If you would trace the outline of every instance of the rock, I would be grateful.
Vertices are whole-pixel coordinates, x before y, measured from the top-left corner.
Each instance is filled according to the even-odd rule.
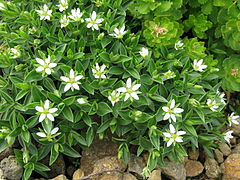
[[[185,180],[186,178],[186,171],[183,164],[181,163],[173,162],[165,161],[165,163],[166,167],[162,168],[160,169],[162,169],[162,173],[170,178],[170,179],[175,180]]]
[[[66,176],[62,174],[60,175],[59,175],[56,177],[48,180],[68,180]]]
[[[0,180],[6,180],[5,175],[4,177],[3,171],[4,170],[0,169]]]
[[[17,162],[15,157],[14,156],[10,156],[8,157],[3,159],[0,164],[0,167],[3,171],[3,173],[6,179],[11,180],[20,180],[22,176],[23,171],[23,167]]]
[[[78,169],[73,166],[68,166],[67,169],[67,175],[70,177],[72,177],[74,173],[74,172]]]
[[[118,148],[119,144],[111,141],[106,140],[102,140],[96,139],[88,149],[82,151],[81,164],[81,169],[84,170],[85,175],[91,174],[93,170],[93,166],[95,163],[95,161],[103,158],[109,156],[113,156],[117,155],[118,151]]]
[[[84,173],[82,169],[77,169],[74,173],[72,179],[73,180],[77,180],[83,177],[84,177]]]
[[[204,165],[206,172],[206,174],[208,177],[209,178],[217,179],[221,172],[220,167],[218,165],[217,161],[214,159],[208,157],[205,162]]]
[[[233,130],[233,135],[238,136],[240,136],[240,125],[233,124],[229,129],[229,130]]]
[[[233,150],[232,149],[231,154],[240,153],[240,144],[237,144]]]
[[[204,168],[201,162],[193,160],[188,160],[187,162],[186,160],[185,166],[186,172],[186,176],[189,177],[193,177],[197,176],[202,173],[202,172]]]
[[[55,162],[48,168],[52,169],[46,173],[48,173],[48,177],[51,178],[53,178],[59,175],[64,174],[65,174],[65,164],[64,159],[62,155],[63,154],[60,154]],[[45,157],[42,161],[41,159],[41,163],[45,164],[45,165],[49,166],[49,156]]]
[[[121,180],[137,180],[137,178],[133,175],[130,173],[125,173],[122,178]]]
[[[154,170],[151,174],[149,178],[147,179],[150,180],[162,180],[161,175],[161,170]]]
[[[215,149],[214,154],[215,152],[215,157],[218,163],[222,163],[224,161],[223,154],[219,149]]]
[[[9,147],[7,148],[3,151],[0,153],[0,161],[3,160],[3,159],[8,157],[9,156],[14,154],[12,148]]]
[[[223,180],[235,180],[239,179],[240,175],[240,155],[239,153],[237,154],[232,154],[228,156],[224,163],[224,173]]]
[[[128,166],[128,170],[129,172],[133,172],[137,174],[138,176],[142,177],[142,173],[141,175],[143,169],[146,165],[145,161],[144,161],[143,157],[137,157],[136,155],[132,154],[130,158]]]
[[[199,150],[195,150],[197,151],[190,151],[188,154],[188,158],[192,160],[198,160],[199,154]]]
[[[220,145],[219,143],[219,149],[223,154],[224,156],[228,156],[231,152],[231,150],[229,146],[225,143],[221,143]]]

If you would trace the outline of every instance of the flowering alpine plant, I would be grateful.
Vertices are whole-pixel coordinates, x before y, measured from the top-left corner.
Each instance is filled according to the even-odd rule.
[[[224,126],[239,125],[239,112],[224,116],[225,107],[234,109],[228,105],[229,97],[221,88],[230,85],[229,88],[238,90],[239,68],[239,56],[231,54],[235,49],[239,49],[238,38],[239,30],[234,26],[238,21],[238,8],[230,9],[237,6],[231,3],[221,1],[188,1],[184,3],[171,0],[162,2],[141,0],[136,1],[132,0],[96,1],[84,0],[80,1],[60,0],[53,1],[49,0],[35,1],[20,0],[0,1],[0,148],[0,152],[14,145],[16,159],[24,166],[23,180],[30,179],[33,170],[48,179],[48,171],[60,154],[76,158],[80,157],[79,148],[86,149],[91,145],[94,139],[101,138],[112,139],[119,142],[118,157],[128,163],[130,155],[130,147],[135,146],[137,156],[147,151],[149,155],[147,165],[142,172],[146,178],[156,166],[160,167],[164,166],[163,159],[180,162],[184,160],[187,155],[187,149],[203,148],[210,156],[214,156],[214,150],[220,141],[229,143],[233,133],[227,129],[225,133],[219,130]],[[41,160],[48,156],[49,161],[48,165],[43,165]],[[233,19],[221,18],[221,14],[227,14]],[[209,12],[209,8],[203,7],[211,7],[218,16]],[[213,17],[218,17],[215,23],[210,23]],[[205,11],[204,15],[195,12]],[[223,86],[220,78],[224,79]],[[194,6],[194,10],[187,9]]]

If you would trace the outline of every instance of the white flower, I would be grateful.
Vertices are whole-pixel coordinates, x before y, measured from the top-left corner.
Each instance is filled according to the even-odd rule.
[[[217,89],[217,92],[216,92],[220,99],[221,103],[223,103],[225,105],[226,104],[225,100],[224,96],[225,98],[225,93],[220,93]]]
[[[58,5],[57,5],[59,8],[60,13],[61,12],[67,9],[68,7],[68,1],[66,0],[60,0]]]
[[[174,47],[176,50],[183,49],[184,43],[183,42],[179,40],[179,41],[175,43]]]
[[[61,28],[66,27],[69,23],[69,21],[66,15],[64,15],[60,20]]]
[[[60,77],[62,81],[66,82],[65,89],[64,87],[64,92],[68,91],[71,87],[72,92],[74,89],[79,90],[79,85],[77,85],[81,83],[79,82],[78,81],[84,77],[81,75],[76,75],[75,77],[75,73],[73,69],[71,69],[69,75],[69,77],[62,76]]]
[[[38,132],[35,134],[42,138],[46,138],[46,139],[51,141],[51,138],[57,135],[57,133],[59,129],[58,127],[54,127],[56,128],[52,129],[50,133],[44,132]]]
[[[206,67],[208,66],[203,64],[203,59],[201,59],[198,61],[195,59],[193,63],[193,69],[196,71],[204,72],[202,71],[206,68],[208,68]]]
[[[167,143],[167,147],[171,146],[173,144],[174,146],[176,142],[183,142],[181,135],[183,135],[187,133],[184,131],[177,131],[177,133],[173,125],[171,123],[169,126],[169,132],[163,132],[164,138],[165,136],[165,141],[169,141]]]
[[[224,139],[229,143],[230,143],[230,139],[233,138],[232,133],[233,133],[232,129],[231,131],[225,132],[224,135]]]
[[[97,17],[97,15],[95,11],[93,11],[90,18],[86,18],[85,20],[88,24],[87,23],[87,28],[92,28],[92,30],[97,29],[95,30],[99,30],[99,26],[98,25],[102,23],[104,20],[103,18],[96,19]]]
[[[166,106],[162,107],[163,111],[166,112],[163,118],[163,120],[165,120],[170,119],[170,123],[171,122],[171,118],[175,123],[176,121],[176,114],[182,113],[184,110],[185,109],[175,107],[175,100],[173,99],[170,104],[170,106]]]
[[[48,6],[45,4],[42,9],[43,10],[36,10],[36,11],[39,15],[40,16],[40,20],[50,20],[50,18],[52,15],[52,10],[49,10]]]
[[[79,98],[78,100],[77,98],[77,102],[80,104],[84,104],[87,103],[87,100],[83,98]]]
[[[228,118],[229,124],[229,126],[232,126],[232,123],[238,125],[239,125],[240,116],[233,115],[236,114],[234,112],[232,113],[231,114]]]
[[[0,3],[0,10],[5,10],[5,5],[2,3]]]
[[[206,103],[208,106],[213,112],[216,111],[219,107],[216,102],[215,100],[207,99],[207,103]]]
[[[163,79],[164,77],[167,81],[167,79],[171,79],[175,77],[176,76],[175,73],[170,70],[169,70],[163,74]]]
[[[95,78],[100,78],[105,79],[106,77],[105,73],[107,72],[105,70],[106,66],[104,64],[101,66],[100,67],[98,63],[96,63],[95,67],[92,68],[92,72]]]
[[[112,92],[110,96],[108,96],[108,98],[111,102],[114,107],[114,104],[120,100],[120,92],[118,92],[115,90],[113,91]]]
[[[51,63],[51,58],[52,57],[48,56],[49,57],[44,60],[39,58],[36,58],[37,63],[41,65],[37,67],[36,70],[38,72],[40,72],[44,71],[46,74],[50,75],[52,71],[51,68],[53,68],[57,66],[57,64],[55,63]]]
[[[39,122],[41,122],[46,118],[50,120],[50,121],[54,121],[54,116],[53,114],[59,109],[55,108],[50,108],[50,101],[48,100],[46,100],[43,107],[39,106],[37,106],[35,107],[36,111],[40,112],[38,113],[39,115],[40,113]]]
[[[10,51],[11,56],[12,54],[12,58],[15,58],[13,59],[20,57],[21,56],[21,52],[18,50],[14,48],[11,48]]]
[[[142,57],[147,57],[149,53],[148,49],[144,47],[143,46],[140,52],[139,52]]]
[[[128,78],[126,83],[126,87],[122,87],[117,89],[118,93],[119,92],[125,93],[125,96],[124,101],[125,101],[130,98],[132,98],[136,100],[139,100],[138,94],[141,92],[136,91],[140,88],[141,84],[138,84],[132,85],[132,81],[131,78]]]
[[[79,8],[75,9],[72,9],[71,11],[71,15],[68,17],[74,21],[78,21],[83,20],[81,18],[83,14],[84,13],[81,13]]]
[[[118,39],[119,39],[123,38],[124,34],[128,31],[125,31],[125,26],[123,25],[121,29],[116,28],[114,29],[114,33],[113,34],[109,34],[109,35],[117,38]]]

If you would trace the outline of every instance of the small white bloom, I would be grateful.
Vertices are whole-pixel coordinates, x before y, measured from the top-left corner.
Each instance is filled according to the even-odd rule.
[[[87,103],[87,100],[83,98],[79,98],[78,100],[77,98],[77,102],[80,104],[84,104]]]
[[[179,40],[179,41],[175,43],[174,47],[176,50],[183,49],[184,45],[184,43],[183,42]]]
[[[44,132],[38,132],[35,134],[42,138],[46,138],[47,140],[51,141],[54,136],[57,136],[57,133],[59,129],[58,127],[54,127],[56,128],[52,129],[50,133]]]
[[[5,10],[6,7],[5,6],[3,3],[0,3],[0,10]]]
[[[109,34],[109,35],[114,37],[118,39],[122,39],[124,35],[124,33],[125,35],[127,31],[125,31],[125,26],[123,25],[121,29],[116,28],[114,29],[114,33],[113,34]]]
[[[44,60],[39,58],[36,58],[36,60],[39,65],[36,69],[37,72],[42,72],[43,70],[46,74],[50,75],[52,71],[51,69],[57,66],[57,64],[55,63],[51,63],[51,56],[47,56],[49,57]]]
[[[97,19],[97,15],[95,11],[93,11],[90,18],[86,18],[85,20],[88,24],[87,23],[87,28],[91,28],[92,30],[97,29],[95,30],[99,30],[99,25],[105,20],[102,18]]]
[[[169,70],[163,74],[163,78],[167,80],[167,79],[171,79],[175,77],[176,77],[175,73],[170,70]]]
[[[229,143],[230,143],[230,139],[233,138],[232,133],[233,133],[232,129],[231,131],[225,132],[224,135],[224,139]]]
[[[141,84],[138,84],[132,85],[132,81],[131,78],[128,78],[126,83],[126,87],[122,87],[117,89],[118,92],[121,92],[125,94],[125,96],[124,101],[125,101],[130,98],[131,98],[132,101],[132,98],[136,100],[139,100],[138,94],[141,92],[136,91],[140,88]]]
[[[225,98],[225,93],[220,93],[218,89],[216,93],[219,97],[222,104],[223,102],[224,106],[226,104],[225,100],[224,96]]]
[[[13,48],[10,49],[10,53],[12,57],[13,58],[15,58],[13,59],[20,57],[21,56],[21,52],[17,49]]]
[[[173,99],[170,104],[170,106],[166,106],[162,107],[162,109],[165,113],[164,118],[163,116],[163,120],[165,120],[169,119],[171,123],[171,118],[175,123],[176,121],[176,114],[179,114],[183,112],[184,110],[185,109],[175,107],[175,100]]]
[[[233,113],[230,113],[232,114],[228,117],[229,125],[229,126],[233,126],[231,125],[233,124],[239,125],[240,116],[235,115],[234,111]]]
[[[169,132],[163,132],[164,138],[166,142],[167,140],[167,147],[171,146],[173,144],[174,146],[176,142],[183,142],[182,138],[184,137],[180,137],[185,134],[187,133],[184,131],[177,131],[177,133],[173,125],[171,123],[169,126]]]
[[[195,59],[193,63],[193,69],[196,71],[204,72],[202,71],[206,68],[208,68],[206,67],[208,66],[203,64],[203,59],[201,59],[198,61]]]
[[[62,76],[60,77],[62,81],[66,82],[65,89],[64,87],[64,92],[68,91],[71,87],[72,92],[74,89],[79,90],[79,85],[77,85],[81,83],[79,82],[78,81],[84,77],[81,75],[75,75],[75,73],[73,69],[71,69],[69,75],[69,77]]]
[[[60,20],[61,28],[66,27],[69,23],[69,21],[66,15],[64,15]]]
[[[83,20],[81,18],[83,14],[84,13],[81,13],[79,8],[75,9],[72,9],[71,11],[71,15],[68,17],[74,21],[78,21]]]
[[[95,78],[100,78],[105,79],[106,77],[105,72],[106,74],[106,69],[105,71],[106,66],[104,64],[101,66],[100,67],[98,63],[96,63],[95,67],[92,68],[92,72]]]
[[[120,92],[118,92],[115,90],[113,91],[112,92],[110,96],[108,96],[108,98],[111,102],[114,107],[114,104],[120,100]]]
[[[148,56],[149,52],[147,48],[143,47],[142,48],[140,52],[139,52],[142,57],[144,58]]]
[[[40,16],[40,20],[50,20],[50,19],[52,15],[52,10],[49,10],[48,6],[45,4],[42,9],[43,10],[36,10],[36,11],[39,15]]]
[[[57,5],[59,8],[60,13],[61,12],[67,9],[68,7],[68,0],[60,0],[58,5]]]
[[[216,102],[215,100],[207,99],[207,104],[208,106],[213,112],[217,110],[219,107]]]
[[[53,114],[57,111],[59,110],[56,108],[50,108],[50,101],[48,100],[46,100],[43,107],[41,106],[36,106],[35,108],[37,112],[38,110],[38,114],[40,114],[39,121],[40,122],[41,122],[45,119],[47,118],[48,119],[51,121],[54,121],[54,116]]]

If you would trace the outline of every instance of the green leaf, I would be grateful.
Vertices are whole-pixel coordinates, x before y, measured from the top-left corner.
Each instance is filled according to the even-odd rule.
[[[83,137],[78,133],[74,131],[71,131],[72,134],[75,140],[79,143],[85,146],[87,146],[87,143],[84,137]]]
[[[74,118],[71,108],[69,106],[65,106],[63,110],[62,111],[63,114],[66,119],[72,122],[74,122]]]
[[[4,91],[0,90],[0,94],[2,98],[3,98],[9,103],[15,102],[14,101],[11,96],[10,96],[6,93]]]
[[[23,98],[29,91],[28,89],[24,90],[21,90],[17,95],[15,98],[15,101],[17,101]]]
[[[101,103],[98,103],[98,107],[97,114],[101,116],[103,116],[111,112],[112,112],[112,110],[107,103],[103,102],[99,102]]]
[[[78,152],[68,145],[66,144],[61,145],[63,146],[63,154],[64,154],[71,157],[76,158],[81,157],[81,156]]]
[[[86,138],[87,146],[89,147],[92,143],[94,138],[93,129],[92,127],[89,127],[86,134]]]
[[[55,150],[56,148],[55,149],[56,145],[58,148],[58,144],[56,144],[52,146],[51,151],[49,165],[50,166],[57,160],[59,153],[59,152]]]
[[[42,76],[41,73],[37,73],[34,69],[33,71],[29,72],[26,76],[24,80],[26,82],[32,82],[42,80]]]
[[[76,97],[74,96],[70,96],[72,97],[69,97],[63,100],[64,104],[68,106],[73,104],[75,101]]]
[[[108,121],[103,122],[97,130],[97,133],[101,133],[105,131],[109,126],[111,122],[111,120],[106,120]]]
[[[125,70],[132,76],[137,79],[140,79],[140,75],[138,71],[136,69],[132,68],[129,68]]]
[[[43,171],[49,171],[52,170],[45,165],[39,162],[36,162],[34,165],[34,170]]]
[[[34,164],[30,162],[31,163],[26,164],[24,167],[23,180],[28,180],[29,179],[31,175],[33,170],[34,170]]]
[[[94,88],[90,86],[88,82],[86,82],[82,84],[83,89],[85,90],[90,94],[94,95]]]
[[[122,74],[124,72],[123,68],[116,66],[112,66],[108,71],[109,74],[118,75]]]
[[[163,97],[159,95],[155,94],[156,95],[149,94],[149,97],[154,100],[160,102],[168,103],[167,99],[166,99]]]

